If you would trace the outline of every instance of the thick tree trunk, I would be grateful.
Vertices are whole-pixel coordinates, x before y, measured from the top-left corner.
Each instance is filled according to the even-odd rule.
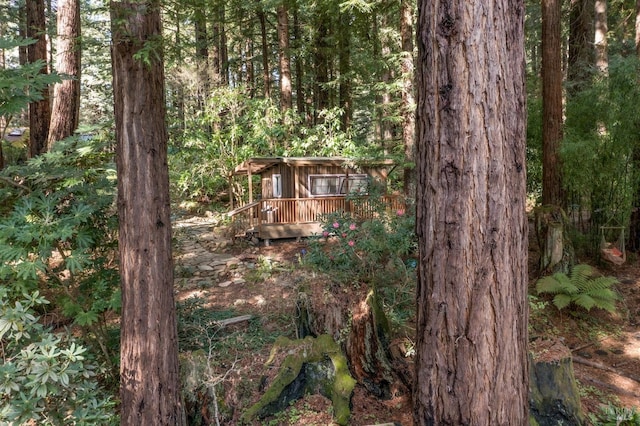
[[[527,242],[525,152],[524,1],[504,1],[458,0],[443,2],[420,0],[418,4],[417,125],[416,141],[418,158],[417,229],[420,258],[417,293],[416,379],[413,395],[415,425],[528,425],[527,284]]]
[[[57,29],[58,35],[56,72],[70,77],[55,85],[50,128],[48,138],[48,149],[52,148],[54,143],[67,137],[73,135],[79,124],[80,98],[81,57],[80,34],[81,36],[79,0],[58,0],[58,7]]]
[[[26,0],[27,29],[27,37],[35,39],[37,41],[27,47],[27,60],[31,63],[41,59],[44,63],[41,72],[47,74],[47,52],[45,16],[43,0]],[[42,93],[42,100],[30,103],[29,108],[29,157],[31,158],[41,154],[47,151],[47,140],[51,114],[51,110],[49,100],[49,91],[46,87]]]
[[[635,28],[635,42],[636,54],[640,60],[640,0],[636,0],[636,7]]]
[[[559,0],[542,0],[542,86],[543,108],[543,171],[542,203],[546,205],[556,205],[564,208],[566,203],[562,180],[562,164],[560,160],[560,144],[563,137],[563,106],[562,102],[563,94],[562,83],[563,79],[561,65],[562,61],[561,54],[561,9]]]
[[[167,133],[165,121],[164,84],[162,45],[157,42],[161,36],[160,7],[158,2],[123,2],[111,2],[113,80],[117,149],[120,269],[122,293],[120,392],[122,425],[185,425],[185,419],[180,396],[176,317],[173,290],[173,268],[171,248],[171,232],[167,154]],[[148,54],[146,60],[134,59],[135,54]]]
[[[570,94],[578,92],[588,83],[593,63],[593,49],[591,44],[594,6],[593,0],[571,0],[570,7],[569,33],[568,50],[568,64],[567,77],[569,84],[566,91]]]
[[[414,78],[414,57],[413,53],[414,47],[413,40],[414,36],[413,31],[413,18],[412,3],[408,0],[401,0],[400,30],[402,45],[402,61],[401,65],[402,73],[402,120],[404,155],[404,160],[408,164],[404,169],[404,194],[410,199],[415,199],[416,193],[416,170],[415,166],[416,158],[415,133],[415,99],[413,82]]]

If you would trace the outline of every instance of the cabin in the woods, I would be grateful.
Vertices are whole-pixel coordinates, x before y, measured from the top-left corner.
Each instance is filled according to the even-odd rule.
[[[321,233],[321,219],[324,214],[340,211],[350,212],[355,215],[366,216],[368,210],[365,203],[355,203],[349,195],[357,194],[366,197],[372,184],[384,184],[394,165],[393,160],[355,160],[339,157],[271,157],[267,158],[252,158],[235,167],[235,175],[248,175],[249,191],[248,203],[227,213],[234,221],[234,228],[241,234],[252,234],[267,242],[272,239],[303,237]],[[403,208],[404,202],[397,196],[384,195],[383,199],[390,209]],[[260,196],[253,197],[253,176],[260,176]]]

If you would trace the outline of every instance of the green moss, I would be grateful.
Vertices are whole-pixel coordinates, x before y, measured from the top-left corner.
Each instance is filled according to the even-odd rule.
[[[242,421],[247,422],[257,417],[266,417],[271,409],[282,406],[285,402],[287,387],[295,381],[305,364],[314,364],[312,371],[318,373],[313,375],[326,380],[314,386],[308,383],[304,383],[304,389],[312,391],[315,387],[332,400],[335,420],[339,425],[347,425],[350,415],[350,398],[356,382],[351,376],[347,367],[347,361],[336,342],[328,335],[322,335],[315,338],[309,336],[302,340],[291,340],[284,337],[277,338],[266,365],[272,364],[277,354],[284,352],[288,353],[281,365],[277,376],[258,402],[248,409],[242,416]],[[321,365],[329,359],[331,363],[333,372],[328,375]]]

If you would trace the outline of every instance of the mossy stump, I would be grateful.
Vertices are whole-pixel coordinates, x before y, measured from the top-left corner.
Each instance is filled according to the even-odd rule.
[[[340,342],[348,361],[351,373],[358,383],[366,388],[368,392],[382,399],[389,399],[395,394],[407,392],[411,385],[411,378],[400,376],[395,373],[389,349],[389,324],[377,294],[373,289],[361,289],[344,292],[342,287],[335,287],[324,291],[322,297],[315,297],[302,292],[298,296],[298,332],[300,336],[330,334],[335,340]]]
[[[325,334],[314,338],[310,336],[303,339],[291,340],[285,337],[278,338],[274,344],[267,365],[271,365],[279,356],[286,354],[279,368],[278,373],[258,402],[249,408],[242,416],[242,422],[247,423],[256,418],[263,418],[279,412],[285,409],[294,401],[305,395],[318,393],[330,399],[333,405],[334,419],[339,425],[347,425],[350,417],[350,400],[356,382],[351,376],[348,369],[346,360],[339,347],[331,336]]]
[[[559,341],[542,341],[531,344],[530,363],[530,413],[534,420],[531,424],[537,424],[541,426],[555,426],[559,424],[574,426],[582,425],[584,421],[579,394],[574,374],[572,359],[570,350]]]
[[[540,275],[546,275],[558,272],[568,273],[574,262],[573,248],[570,241],[565,232],[567,223],[566,215],[563,209],[557,206],[549,205],[536,207],[534,211],[535,220],[536,234],[540,252],[539,267]]]

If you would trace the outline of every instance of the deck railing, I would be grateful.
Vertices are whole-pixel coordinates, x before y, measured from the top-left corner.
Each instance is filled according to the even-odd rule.
[[[268,199],[260,200],[236,209],[228,214],[237,224],[236,228],[246,227],[246,231],[257,230],[261,224],[303,224],[320,222],[323,215],[339,211],[347,212],[360,219],[373,218],[379,211],[378,203],[382,203],[388,211],[394,211],[405,209],[405,200],[399,196],[384,196],[374,202],[366,198],[352,199],[345,197],[327,197],[305,198],[296,199],[292,198]]]

